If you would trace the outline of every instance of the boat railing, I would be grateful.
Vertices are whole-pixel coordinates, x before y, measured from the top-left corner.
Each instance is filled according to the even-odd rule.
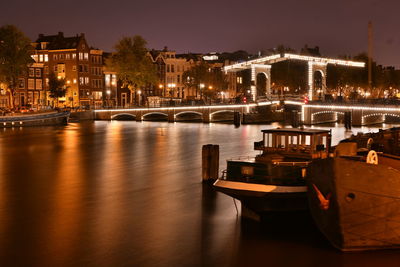
[[[246,156],[240,156],[233,158],[228,159],[227,161],[238,160],[253,160],[255,157],[255,155],[252,156],[248,155]]]
[[[308,166],[311,162],[312,161],[307,161],[297,162],[299,161],[286,162],[280,161],[282,162],[276,162],[272,163],[275,165],[282,166]]]

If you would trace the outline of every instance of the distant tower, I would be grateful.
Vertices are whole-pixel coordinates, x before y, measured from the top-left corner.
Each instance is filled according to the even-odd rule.
[[[371,91],[372,89],[372,66],[373,48],[373,26],[371,21],[369,21],[368,24],[368,84]]]

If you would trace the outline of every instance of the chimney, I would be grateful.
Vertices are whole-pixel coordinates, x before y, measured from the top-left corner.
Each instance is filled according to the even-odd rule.
[[[58,32],[58,36],[60,37],[64,37],[63,32]]]

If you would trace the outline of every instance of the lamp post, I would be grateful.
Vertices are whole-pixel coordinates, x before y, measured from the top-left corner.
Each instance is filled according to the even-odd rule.
[[[137,91],[138,95],[138,99],[139,97],[138,102],[139,107],[141,104],[141,90],[139,90]]]
[[[200,99],[202,99],[203,95],[203,89],[205,86],[205,84],[201,83],[199,84],[200,90]]]
[[[109,108],[110,104],[110,98],[111,90],[109,89],[106,90],[107,98],[107,105]]]

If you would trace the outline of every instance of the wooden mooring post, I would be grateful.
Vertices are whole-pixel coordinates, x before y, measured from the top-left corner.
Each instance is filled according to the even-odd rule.
[[[215,181],[218,177],[219,173],[219,145],[206,144],[208,145],[203,145],[202,150],[202,181],[205,182],[211,182]]]

